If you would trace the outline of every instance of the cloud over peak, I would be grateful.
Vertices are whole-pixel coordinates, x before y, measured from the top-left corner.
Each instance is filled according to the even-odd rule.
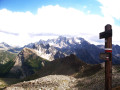
[[[38,8],[37,14],[33,14],[30,12],[29,11],[25,12],[13,12],[9,10],[5,9],[0,10],[0,30],[2,30],[0,33],[0,38],[3,38],[0,42],[3,41],[7,42],[14,45],[18,43],[18,45],[21,45],[26,44],[32,42],[38,41],[41,37],[42,36],[43,38],[43,33],[52,33],[54,37],[54,35],[77,35],[86,39],[90,41],[95,39],[91,39],[92,37],[96,37],[96,40],[94,41],[98,41],[99,39],[99,33],[104,30],[104,26],[109,23],[110,24],[114,25],[115,28],[117,28],[117,26],[114,24],[114,19],[110,16],[108,17],[104,16],[104,17],[99,15],[91,14],[90,13],[86,14],[83,12],[79,10],[77,10],[73,8],[65,8],[58,5],[52,6],[54,5],[47,5],[49,6],[44,6],[40,8]],[[18,34],[18,36],[12,36],[9,34]],[[12,39],[10,40],[8,42],[7,38]],[[14,38],[14,44],[13,42],[12,38]],[[34,37],[31,37],[31,35],[33,36],[34,34]],[[7,37],[4,36],[6,35]],[[47,37],[46,34],[45,36]],[[84,36],[83,34],[84,32]],[[119,25],[118,27],[119,28]]]

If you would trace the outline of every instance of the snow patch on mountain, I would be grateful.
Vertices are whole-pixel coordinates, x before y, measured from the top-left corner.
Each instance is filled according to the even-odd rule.
[[[52,46],[60,48],[63,48],[68,47],[72,45],[81,44],[81,43],[83,39],[84,38],[74,37],[66,37],[60,36],[56,39],[47,40],[46,43],[51,45]]]
[[[39,50],[40,51],[36,50],[35,50],[37,54],[37,55],[50,61],[54,60],[54,58],[50,57],[53,55],[51,54],[47,54]]]
[[[81,44],[81,40],[77,39],[79,38],[74,38],[76,42],[77,43]]]
[[[0,50],[9,50],[7,49],[11,48],[11,46],[4,42],[0,43]]]

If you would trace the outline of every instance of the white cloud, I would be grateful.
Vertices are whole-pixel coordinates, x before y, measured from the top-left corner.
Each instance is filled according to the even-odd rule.
[[[50,5],[48,6],[44,6],[41,8],[39,8],[37,14],[35,15],[28,11],[29,12],[13,12],[9,10],[5,9],[0,10],[0,29],[1,31],[18,33],[19,34],[18,36],[12,35],[6,35],[5,33],[1,32],[0,33],[0,38],[4,38],[2,39],[0,39],[0,41],[4,41],[10,44],[15,45],[22,45],[26,44],[30,42],[38,41],[39,39],[44,38],[44,40],[47,36],[46,37],[42,36],[37,36],[39,35],[32,37],[30,35],[31,33],[35,35],[35,34],[42,33],[48,33],[61,34],[59,35],[65,34],[74,35],[82,37],[90,41],[91,41],[91,37],[96,36],[96,41],[100,40],[99,39],[99,36],[98,36],[100,32],[104,31],[104,26],[109,23],[110,24],[114,25],[115,28],[119,29],[119,27],[116,27],[114,24],[114,19],[111,17],[104,16],[104,17],[97,15],[89,14],[85,14],[84,12],[77,10],[73,8],[65,8],[61,7],[58,5],[54,6]],[[48,38],[50,38],[49,36]]]
[[[105,16],[111,16],[115,18],[120,20],[120,11],[119,13],[120,7],[120,3],[119,5],[120,1],[118,0],[97,0],[103,5],[101,6],[102,12]]]
[[[100,7],[102,12],[104,16],[104,18],[108,19],[108,22],[110,19],[110,21],[114,19],[112,18],[118,19],[116,20],[120,21],[120,11],[119,13],[120,7],[119,3],[120,1],[118,0],[97,0],[101,3],[101,7]],[[114,24],[116,23],[112,23],[113,33],[113,43],[115,44],[119,44],[120,46],[120,42],[119,37],[120,35],[119,34],[120,30],[119,32],[120,28],[120,26],[116,25]]]

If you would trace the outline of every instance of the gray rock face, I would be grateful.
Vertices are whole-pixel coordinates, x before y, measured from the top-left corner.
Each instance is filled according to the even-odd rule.
[[[51,61],[55,59],[60,58],[67,56],[71,55],[69,54],[74,54],[80,59],[87,63],[92,64],[98,64],[104,62],[104,60],[102,60],[99,58],[99,54],[102,52],[104,52],[104,46],[100,45],[97,46],[93,44],[91,44],[82,38],[76,37],[71,37],[69,38],[61,36],[56,39],[50,39],[46,41],[41,41],[41,40],[35,44],[33,46],[34,49],[38,50],[39,53],[40,51],[39,55],[43,57],[43,55],[45,59],[46,58]],[[116,45],[113,45],[113,64],[120,64],[120,46]]]
[[[51,61],[58,58],[62,58],[66,56],[69,56],[71,54],[75,54],[79,59],[83,60],[87,63],[92,64],[97,64],[103,62],[103,61],[99,59],[99,53],[103,50],[99,48],[92,44],[91,44],[82,38],[76,37],[74,38],[70,37],[72,38],[68,38],[60,36],[61,37],[59,37],[56,39],[51,39],[50,41],[50,39],[46,41],[40,41],[36,43],[33,45],[33,49],[35,49],[38,53],[38,55]],[[31,44],[30,45],[31,47]]]
[[[37,55],[50,61],[53,61],[54,59],[61,58],[65,57],[66,55],[62,53],[62,52],[57,50],[55,47],[51,46],[48,44],[47,45],[41,44],[34,44],[33,47],[33,49],[35,49],[37,53]]]

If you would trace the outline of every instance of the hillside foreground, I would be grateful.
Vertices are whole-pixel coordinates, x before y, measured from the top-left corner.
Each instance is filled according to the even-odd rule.
[[[38,78],[33,80],[21,82],[16,84],[11,85],[8,87],[3,89],[6,90],[49,90],[47,89],[54,90],[72,90],[70,89],[75,90],[104,90],[104,68],[100,70],[96,73],[92,75],[86,74],[89,76],[84,75],[84,76],[79,73],[74,73],[74,74],[70,76],[66,75],[48,75],[44,77]],[[112,84],[113,90],[119,90],[117,86],[120,86],[120,73],[118,67],[119,66],[113,66]],[[114,88],[117,87],[116,89]]]
[[[73,54],[70,54],[72,55],[66,57],[54,60],[46,64],[33,74],[29,76],[28,76],[21,80],[22,79],[4,78],[0,78],[0,88],[4,90],[44,90],[48,89],[53,90],[72,90],[70,89],[79,90],[104,90],[104,74],[105,70],[104,69],[105,67],[104,63],[100,64],[88,64],[84,62],[78,58]],[[114,88],[120,86],[120,65],[113,65],[112,70],[112,78],[113,76],[112,87]],[[34,60],[38,60],[39,58],[38,59],[34,57],[37,57],[36,54],[33,54]],[[25,49],[25,51],[27,50],[28,52],[28,49]],[[25,53],[24,56],[27,54],[24,52]],[[26,57],[25,60],[27,60]],[[31,57],[31,52],[30,55]],[[27,55],[28,57],[28,54]],[[41,63],[40,64],[41,66]]]

